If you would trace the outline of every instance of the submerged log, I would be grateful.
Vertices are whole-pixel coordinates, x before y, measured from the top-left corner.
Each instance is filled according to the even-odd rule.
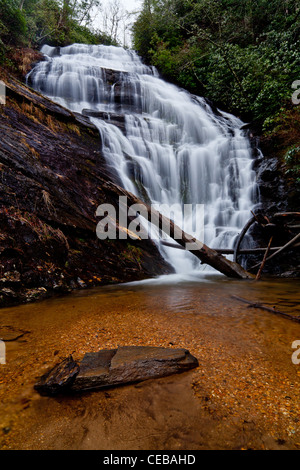
[[[121,193],[126,196],[129,203],[127,206],[135,204],[145,207],[147,212],[150,217],[149,221],[160,229],[164,231],[168,230],[167,234],[172,238],[180,245],[186,248],[187,245],[192,245],[193,249],[188,250],[199,259],[200,259],[201,263],[207,264],[228,277],[232,278],[247,279],[254,279],[253,275],[249,273],[237,263],[231,261],[227,259],[201,242],[191,235],[185,232],[171,220],[150,206],[134,195],[115,184],[111,183],[105,184],[106,189],[115,192]]]
[[[269,312],[283,317],[293,321],[296,322],[300,323],[300,317],[297,317],[278,310],[273,307],[273,308],[265,306],[265,305],[259,302],[253,302],[238,296],[232,295],[232,298],[244,303],[248,305],[248,308],[256,308],[264,310]]]
[[[176,349],[157,347],[128,346],[110,350],[104,350],[94,353],[87,353],[84,357],[80,364],[76,364],[70,357],[55,366],[49,373],[44,375],[35,386],[36,390],[43,395],[54,395],[60,393],[80,392],[98,390],[109,387],[138,382],[149,379],[163,377],[179,373],[198,367],[198,360],[185,349]]]

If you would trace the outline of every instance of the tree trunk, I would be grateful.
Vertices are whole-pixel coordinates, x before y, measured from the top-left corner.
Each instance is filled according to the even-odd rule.
[[[70,4],[70,0],[64,0],[59,19],[57,29],[62,29],[60,28],[67,30],[67,26],[69,13],[70,7],[69,9]]]

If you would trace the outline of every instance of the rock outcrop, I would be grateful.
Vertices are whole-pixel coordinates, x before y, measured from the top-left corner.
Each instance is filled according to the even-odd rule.
[[[1,79],[6,83],[7,100],[5,106],[0,105],[0,131],[1,135],[0,160],[0,307],[42,298],[61,292],[67,292],[73,289],[105,284],[137,280],[173,271],[161,257],[156,247],[151,241],[117,240],[100,241],[96,235],[97,220],[94,214],[99,204],[108,203],[118,206],[118,198],[106,192],[104,185],[107,181],[119,181],[108,169],[102,153],[99,132],[87,117],[72,112],[52,102],[15,79],[2,73]]]
[[[168,376],[176,373],[180,373],[194,368],[198,366],[198,360],[185,349],[176,349],[157,347],[128,346],[110,350],[104,350],[94,353],[89,353],[85,355],[81,363],[77,364],[72,357],[67,358],[57,365],[46,374],[39,379],[34,388],[42,395],[55,395],[59,393],[92,391],[115,386],[138,382],[152,378],[156,378]]]
[[[270,221],[276,213],[299,211],[299,190],[293,186],[293,181],[288,175],[282,156],[283,143],[280,145],[271,139],[258,137],[257,129],[250,127],[249,136],[253,149],[253,168],[256,173],[260,196],[260,202],[255,212],[268,217]],[[268,261],[264,268],[264,274],[281,277],[300,277],[300,250],[294,248],[285,251],[272,260]],[[299,221],[290,217],[288,221],[283,220],[282,229],[274,231],[272,245],[278,247],[283,246],[291,240],[296,234]],[[251,228],[249,232],[256,246],[267,247],[271,235],[269,226],[263,229],[257,222]],[[245,268],[249,269],[252,266],[262,261],[262,256],[251,255],[244,259]],[[293,230],[289,229],[288,225],[296,227]],[[250,126],[244,126],[246,130]]]
[[[82,111],[82,115],[90,117],[100,118],[101,119],[107,121],[111,124],[117,127],[125,134],[126,130],[125,129],[125,115],[102,111],[96,111],[88,109],[83,109]]]

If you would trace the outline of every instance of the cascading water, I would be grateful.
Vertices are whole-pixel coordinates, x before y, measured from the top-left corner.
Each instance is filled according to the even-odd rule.
[[[42,47],[46,60],[38,64],[29,74],[28,81],[34,88],[58,103],[76,112],[82,112],[85,108],[90,110],[91,119],[100,131],[104,154],[108,164],[116,170],[123,185],[126,189],[156,204],[176,205],[177,209],[173,215],[175,222],[182,226],[182,204],[205,204],[205,243],[212,247],[232,247],[239,232],[248,219],[259,196],[252,164],[252,154],[250,143],[241,130],[242,122],[233,116],[222,112],[214,113],[206,101],[160,79],[155,68],[144,65],[135,52],[112,46],[92,46],[76,44],[64,48]],[[165,256],[178,272],[190,272],[194,269],[199,269],[199,261],[189,253],[163,247]],[[200,234],[194,232],[191,220],[184,220],[184,230],[200,238]],[[118,119],[124,119],[125,125],[123,132],[115,124]],[[107,119],[100,119],[105,115]]]

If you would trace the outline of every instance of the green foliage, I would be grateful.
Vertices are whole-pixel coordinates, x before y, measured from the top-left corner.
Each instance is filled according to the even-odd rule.
[[[279,110],[282,105],[291,99],[291,83],[300,77],[300,42],[298,38],[300,32],[299,19],[299,3],[295,0],[218,0],[144,0],[143,8],[134,26],[134,45],[140,55],[157,67],[164,76],[195,93],[207,96],[220,106],[247,119],[255,119],[262,123]]]
[[[11,47],[19,45],[25,37],[26,33],[26,21],[22,13],[18,8],[16,0],[0,0],[0,63],[5,61],[7,52],[9,49]]]
[[[286,153],[284,158],[286,165],[287,168],[286,173],[291,176],[292,176],[299,189],[300,189],[300,147],[295,145],[289,149]]]
[[[60,12],[59,6],[55,0],[25,0],[24,5],[24,9],[26,16],[28,32],[27,39],[28,44],[34,46],[38,46],[46,41],[49,43],[60,41],[61,32],[57,26],[58,24]]]
[[[148,62],[156,66],[164,77],[196,94],[209,98],[219,107],[239,116],[248,122],[255,121],[255,127],[261,129],[266,139],[272,143],[272,148],[285,165],[286,171],[295,186],[299,187],[300,177],[299,149],[300,135],[300,118],[299,107],[292,105],[292,83],[300,78],[300,0],[144,0],[142,10],[133,28],[135,50]]]
[[[75,42],[94,44],[104,43],[105,44],[116,44],[109,36],[98,31],[94,31],[92,27],[92,10],[100,7],[100,0],[0,0],[0,63],[8,63],[10,52],[16,47],[28,46],[31,47],[39,47],[45,43],[52,45],[66,45]]]
[[[69,33],[68,42],[71,43],[98,44],[111,45],[118,45],[111,37],[106,34],[99,31],[92,31],[86,26],[79,25],[75,23],[71,29]]]

